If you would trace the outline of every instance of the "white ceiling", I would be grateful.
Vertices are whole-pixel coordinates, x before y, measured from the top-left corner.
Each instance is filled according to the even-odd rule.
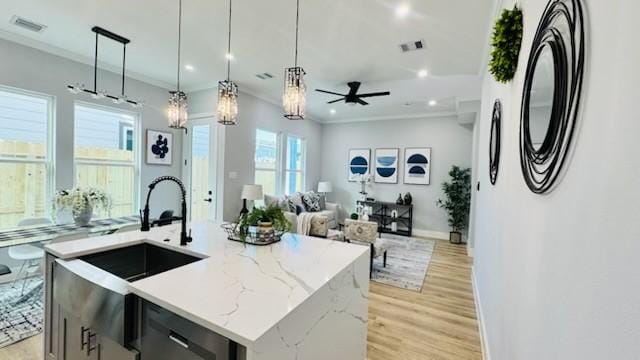
[[[480,99],[479,70],[483,62],[486,39],[493,12],[493,0],[407,0],[412,10],[406,18],[398,20],[393,10],[403,0],[301,0],[299,64],[307,71],[308,112],[314,119],[325,121],[415,117],[425,114],[455,113],[459,102]],[[33,46],[46,47],[50,51],[87,61],[93,56],[94,37],[89,28],[98,25],[131,39],[127,49],[127,65],[130,75],[170,88],[175,85],[177,33],[177,0],[1,0],[0,35]],[[295,0],[235,0],[234,4],[232,49],[235,59],[232,64],[232,78],[246,91],[278,103],[281,97],[283,68],[293,65],[295,17]],[[184,89],[195,90],[214,86],[225,77],[226,30],[228,2],[223,0],[183,0],[183,63],[195,66],[194,72],[182,71]],[[344,93],[350,80],[363,82],[360,92],[391,90],[391,96],[371,99],[368,107],[341,104],[327,105],[335,97],[311,91],[318,88]],[[120,66],[121,48],[104,40],[101,44],[101,59],[107,65]],[[48,26],[41,34],[30,32],[8,23],[14,14]],[[423,39],[427,49],[404,54],[400,51],[399,44]],[[265,72],[273,74],[275,78],[261,81],[254,75]],[[416,75],[419,69],[428,69],[429,76],[419,80]],[[438,106],[428,106],[427,102],[432,99],[438,100]],[[336,109],[334,116],[329,113],[330,109]]]

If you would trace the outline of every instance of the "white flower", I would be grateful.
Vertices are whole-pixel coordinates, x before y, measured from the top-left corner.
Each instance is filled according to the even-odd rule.
[[[88,188],[75,188],[67,190],[61,190],[57,192],[54,198],[53,205],[54,212],[59,209],[71,209],[74,216],[77,216],[88,208],[91,208],[97,210],[101,209],[110,212],[112,205],[112,201],[110,196],[100,189],[90,187]]]

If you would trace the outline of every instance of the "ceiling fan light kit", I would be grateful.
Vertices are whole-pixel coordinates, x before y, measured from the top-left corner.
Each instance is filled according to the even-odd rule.
[[[67,85],[67,89],[73,94],[87,93],[94,99],[101,99],[108,98],[117,104],[127,103],[134,107],[142,107],[144,102],[130,100],[125,94],[125,80],[126,58],[126,45],[131,42],[129,39],[97,26],[95,26],[90,30],[95,33],[94,71],[94,82],[93,89],[87,89],[83,84]],[[98,90],[97,87],[98,55],[98,48],[99,36],[103,36],[119,43],[123,45],[121,84],[121,94],[118,96],[112,95],[103,90]]]
[[[238,88],[236,84],[230,80],[231,57],[227,55],[227,79],[219,82],[218,85],[218,97],[217,112],[218,122],[223,125],[237,125],[238,109],[237,101],[238,97]],[[231,54],[231,31],[232,9],[232,0],[229,0],[228,38],[228,48],[227,54]]]
[[[303,120],[305,116],[306,104],[306,87],[304,81],[304,76],[306,74],[303,68],[298,66],[298,49],[299,27],[299,0],[296,0],[296,26],[295,49],[294,67],[286,68],[284,78],[285,78],[283,98],[284,117],[290,120]]]
[[[178,43],[177,66],[177,91],[171,91],[169,100],[167,113],[169,122],[169,128],[186,129],[186,123],[188,119],[188,106],[186,94],[180,90],[181,52],[181,41],[182,7],[182,0],[179,0],[178,32]]]

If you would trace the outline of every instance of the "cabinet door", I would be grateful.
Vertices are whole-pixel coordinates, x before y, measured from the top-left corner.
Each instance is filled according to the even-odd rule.
[[[88,335],[88,330],[82,326],[79,319],[64,312],[61,323],[62,334],[59,352],[62,354],[61,359],[68,360],[87,360],[86,347],[86,342]]]
[[[98,341],[98,352],[97,360],[138,360],[139,358],[138,352],[134,350],[129,350],[121,346],[117,343],[110,339],[106,337],[99,336]]]

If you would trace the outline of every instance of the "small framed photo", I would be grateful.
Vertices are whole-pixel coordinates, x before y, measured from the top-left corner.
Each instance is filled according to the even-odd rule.
[[[147,129],[146,134],[146,163],[153,165],[165,165],[170,166],[172,163],[173,134],[169,132]]]

